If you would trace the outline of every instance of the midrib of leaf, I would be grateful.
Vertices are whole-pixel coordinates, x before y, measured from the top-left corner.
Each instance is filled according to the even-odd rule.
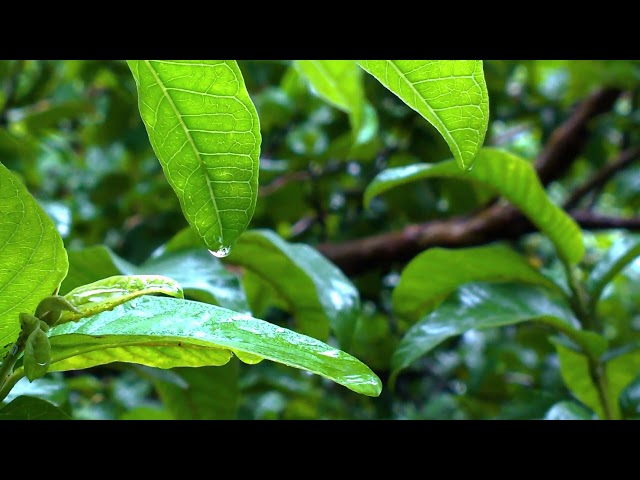
[[[177,109],[173,100],[149,60],[144,60],[145,65],[146,64],[156,80],[164,95],[167,99],[177,117],[184,132],[198,160],[200,166],[204,173],[209,193],[213,205],[221,236],[223,233],[223,227],[215,196],[212,189],[209,174],[198,150],[193,140],[189,130],[183,120],[182,116]]]
[[[414,101],[416,104],[420,103],[424,105],[435,119],[437,119],[437,128],[444,137],[454,145],[460,158],[462,158],[462,154],[459,145],[451,135],[448,129],[440,117],[432,107],[421,96],[412,83],[405,75],[393,62],[394,61],[387,60],[387,65],[391,65],[400,77],[410,86],[411,90],[414,94]],[[474,71],[471,76],[474,82],[477,86],[477,81],[473,76],[476,67],[474,67]],[[387,82],[389,83],[387,75]],[[441,78],[436,79],[440,80]]]

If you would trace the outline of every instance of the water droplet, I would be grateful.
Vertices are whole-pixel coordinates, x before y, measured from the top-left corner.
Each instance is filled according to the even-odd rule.
[[[229,255],[231,251],[231,247],[226,246],[228,247],[222,246],[219,250],[215,251],[213,250],[209,250],[210,253],[214,256],[218,258],[222,258],[227,256]]]

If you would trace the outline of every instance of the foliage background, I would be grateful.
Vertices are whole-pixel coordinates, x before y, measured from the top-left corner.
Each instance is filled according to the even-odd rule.
[[[225,366],[163,371],[120,363],[67,374],[53,373],[31,384],[23,380],[7,400],[22,394],[40,396],[64,407],[74,419],[182,418],[305,419],[490,419],[543,418],[554,404],[572,398],[560,376],[557,357],[544,327],[529,324],[473,332],[449,339],[400,375],[392,388],[388,382],[390,357],[406,326],[391,314],[390,294],[406,261],[378,262],[373,258],[364,271],[348,272],[360,291],[363,310],[350,352],[372,368],[385,385],[380,398],[368,398],[304,372],[267,362],[251,366],[234,361]],[[0,61],[0,161],[19,176],[56,223],[68,249],[104,244],[133,264],[141,264],[188,224],[153,152],[139,114],[134,80],[125,62],[101,60]],[[366,142],[351,150],[351,127],[348,115],[315,96],[289,61],[238,61],[259,114],[263,139],[260,170],[260,193],[251,228],[270,228],[289,241],[327,246],[398,230],[412,224],[472,213],[491,200],[491,192],[450,178],[412,183],[374,200],[368,210],[363,207],[363,190],[381,169],[419,162],[438,162],[451,157],[449,148],[436,130],[372,77],[363,75],[366,97],[373,108],[365,120],[372,134]],[[549,144],[553,132],[570,117],[577,104],[603,86],[623,89],[613,108],[590,121],[587,142],[565,173],[547,187],[552,199],[561,205],[577,187],[620,154],[639,144],[640,114],[638,106],[639,64],[632,61],[492,61],[484,61],[491,115],[485,145],[507,149],[533,162]],[[614,346],[640,341],[640,264],[636,260],[605,291],[600,309],[607,317],[606,336]],[[640,165],[632,162],[581,202],[582,209],[617,218],[634,218],[640,204]],[[535,265],[552,276],[561,274],[549,242],[534,232],[509,241]],[[587,263],[594,264],[624,229],[595,230],[586,235]],[[260,304],[260,291],[248,292],[254,316],[286,325],[289,317],[275,306]],[[623,407],[640,416],[640,376],[623,394]]]

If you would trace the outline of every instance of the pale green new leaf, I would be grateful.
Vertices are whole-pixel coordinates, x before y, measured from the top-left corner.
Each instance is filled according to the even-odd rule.
[[[91,316],[106,310],[111,310],[116,306],[143,295],[161,294],[179,298],[184,298],[182,287],[173,279],[159,275],[117,275],[78,287],[63,296],[77,311],[63,311],[57,324],[61,324],[74,321]]]
[[[234,354],[247,363],[255,363],[263,358],[315,373],[365,395],[378,396],[381,390],[380,380],[368,367],[355,358],[320,341],[258,319],[226,309],[202,303],[165,297],[141,296],[94,316],[54,327],[50,333],[52,352],[50,371],[61,371],[81,369],[113,362],[127,362],[161,368],[213,366],[226,364]]]
[[[467,282],[480,281],[492,281],[499,282],[516,281],[541,285],[553,290],[560,291],[555,284],[532,267],[525,258],[508,247],[501,245],[490,245],[472,248],[456,249],[431,248],[415,257],[403,270],[398,284],[392,294],[393,308],[396,313],[413,321],[431,311],[447,296],[459,286]]]
[[[257,197],[259,152],[261,139],[258,115],[246,89],[241,71],[235,61],[211,60],[189,60],[171,61],[149,60],[128,60],[137,85],[140,112],[153,147],[168,180],[178,197],[187,221],[197,232],[209,249],[223,255],[248,225],[254,212]]]
[[[0,355],[4,355],[11,343],[15,341],[20,330],[19,313],[33,313],[41,300],[45,297],[52,295],[66,274],[68,266],[66,250],[54,224],[22,184],[4,165],[0,164]]]
[[[466,172],[459,171],[452,159],[434,164],[417,164],[384,170],[374,178],[365,191],[364,202],[368,206],[372,198],[392,188],[414,181],[430,178],[446,177],[479,182],[494,189],[522,211],[554,244],[561,258],[572,265],[578,263],[584,254],[584,245],[580,228],[569,215],[551,201],[547,195],[533,167],[525,160],[509,152],[492,148],[484,148],[478,153],[473,170]]]
[[[447,339],[473,329],[485,329],[531,321],[542,322],[574,336],[578,323],[568,306],[549,295],[549,291],[537,287],[518,284],[496,284],[470,283],[461,287],[441,304],[438,309],[434,310],[412,326],[402,339],[392,357],[391,363],[394,376],[401,370],[406,368],[419,358],[423,356]]]
[[[466,170],[471,167],[478,152],[483,144],[489,120],[489,105],[487,88],[484,77],[482,60],[361,60],[359,64],[408,105],[420,114],[436,128],[445,139],[461,169]]]
[[[624,389],[630,385],[635,379],[640,377],[640,348],[636,345],[630,348],[624,353],[617,355],[610,359],[605,364],[605,371],[609,397],[612,401],[612,408],[617,419],[621,417],[619,400]]]
[[[164,253],[148,260],[138,267],[121,258],[105,246],[96,246],[83,249],[69,251],[69,272],[61,287],[61,293],[64,294],[76,287],[115,275],[162,275],[170,278],[179,283],[188,298],[214,304],[240,312],[250,313],[247,299],[239,279],[225,268],[221,261],[210,254],[200,243],[199,239],[193,238],[194,244],[199,248],[187,247],[175,250],[167,248]],[[189,227],[188,232],[194,231]]]
[[[341,110],[349,114],[352,127],[354,132],[358,132],[363,122],[364,108],[364,94],[362,84],[362,72],[354,60],[296,60],[295,65],[300,73],[315,93]]]
[[[305,244],[288,243],[271,230],[251,230],[242,235],[227,260],[230,263],[240,265],[256,274],[272,286],[289,307],[290,311],[299,323],[302,333],[324,340],[328,337],[330,327],[335,334],[342,348],[348,349],[360,311],[360,303],[358,291],[349,279],[334,265],[316,250]]]

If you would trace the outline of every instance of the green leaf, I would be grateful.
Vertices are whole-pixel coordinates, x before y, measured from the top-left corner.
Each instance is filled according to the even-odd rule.
[[[245,233],[239,240],[234,250],[228,258],[229,263],[240,265],[258,275],[273,287],[280,296],[289,306],[289,311],[294,315],[300,326],[302,333],[324,340],[328,338],[330,326],[342,347],[348,350],[360,311],[360,304],[358,291],[348,278],[334,265],[317,251],[306,244],[295,244],[287,242],[270,230],[253,230]]]
[[[138,407],[131,410],[125,412],[120,415],[119,420],[173,420],[174,418],[170,413],[170,412],[164,409],[157,409],[150,407]]]
[[[23,395],[15,399],[0,410],[0,420],[70,420],[71,418],[66,412],[55,405],[45,400],[39,398]]]
[[[69,270],[67,275],[61,285],[60,292],[63,295],[78,287],[109,277],[117,275],[132,275],[138,273],[135,265],[128,262],[118,256],[107,247],[100,245],[79,249],[72,249],[68,250],[69,266]]]
[[[563,401],[557,403],[551,407],[544,417],[545,420],[589,420],[593,419],[593,414],[582,406],[574,402],[568,401]]]
[[[445,139],[461,169],[466,170],[471,167],[478,152],[483,144],[489,120],[489,102],[482,61],[474,60],[365,60],[358,63],[375,78],[433,125]]]
[[[172,370],[186,383],[183,387],[172,383],[155,380],[154,383],[164,406],[171,412],[174,418],[182,420],[231,420],[236,418],[239,404],[240,394],[238,383],[239,363],[233,360],[221,367],[181,368]]]
[[[544,290],[538,287],[515,284],[493,284],[471,283],[461,287],[435,310],[413,325],[404,336],[393,355],[391,363],[395,375],[447,339],[473,329],[484,329],[520,323],[528,321],[538,321],[565,331],[576,329],[578,323],[568,307],[563,303],[557,302]]]
[[[498,282],[517,281],[544,286],[553,290],[560,291],[556,285],[532,267],[525,258],[508,247],[501,245],[490,245],[473,248],[455,249],[431,248],[415,257],[403,270],[398,284],[392,294],[394,312],[413,321],[434,309],[449,294],[462,284],[475,281],[493,281]]]
[[[586,285],[590,293],[590,300],[592,307],[596,305],[606,285],[622,270],[637,257],[640,256],[640,236],[630,234],[619,239],[609,248],[605,255],[596,265],[590,274],[586,282]]]
[[[621,418],[620,404],[619,401],[622,393],[634,380],[640,376],[640,349],[636,344],[627,351],[608,360],[605,364],[605,371],[608,395],[612,402],[612,409],[616,418]]]
[[[78,287],[65,295],[65,299],[79,311],[77,312],[63,311],[58,324],[75,321],[115,307],[129,300],[143,295],[156,294],[162,294],[180,298],[184,298],[181,286],[173,279],[159,275],[117,275]]]
[[[484,148],[478,153],[473,170],[462,173],[456,166],[453,160],[446,161],[435,164],[418,164],[388,169],[377,175],[367,188],[364,195],[365,205],[369,205],[372,198],[394,187],[403,185],[409,182],[434,177],[456,178],[479,182],[493,188],[521,210],[554,244],[561,258],[572,265],[578,263],[584,254],[584,246],[580,229],[570,216],[550,200],[530,163],[508,152],[492,148]]]
[[[572,349],[565,346],[561,343],[552,339],[557,351],[560,364],[560,372],[565,383],[577,399],[595,411],[600,419],[605,418],[604,409],[599,396],[598,390],[592,379],[590,372],[589,361],[586,356]]]
[[[354,60],[296,60],[295,64],[299,72],[316,94],[341,110],[349,114],[350,120],[354,133],[358,134],[364,122],[364,108],[365,102],[362,84],[362,72]]]
[[[176,193],[187,221],[197,232],[209,249],[223,256],[248,225],[252,217],[257,199],[259,154],[261,138],[258,115],[246,89],[241,71],[235,61],[202,60],[161,61],[157,60],[130,60],[129,64],[138,88],[140,112],[154,150],[172,187]]]
[[[10,344],[16,340],[20,327],[18,315],[23,312],[34,312],[40,300],[54,292],[66,274],[68,265],[66,250],[54,224],[22,184],[4,165],[0,164],[0,242],[0,356],[6,352]]]
[[[57,326],[51,330],[52,361],[49,371],[77,370],[113,362],[127,362],[163,368],[225,365],[234,353],[243,361],[262,358],[315,373],[364,395],[379,396],[381,389],[380,380],[369,368],[357,359],[322,342],[261,320],[226,309],[202,303],[165,297],[141,296],[95,316]]]
[[[51,348],[47,334],[40,328],[36,328],[30,336],[27,341],[24,353],[23,362],[25,373],[28,379],[32,381],[42,377],[47,373],[51,358]]]
[[[104,246],[96,246],[83,249],[69,251],[69,272],[62,285],[61,292],[67,293],[70,289],[116,275],[160,275],[171,278],[180,284],[186,296],[196,300],[214,304],[240,312],[250,313],[245,293],[237,277],[225,269],[219,259],[214,257],[204,248],[180,249],[176,251],[166,249],[164,253],[148,260],[140,266],[136,266],[126,261]],[[200,244],[198,239],[196,245]]]

